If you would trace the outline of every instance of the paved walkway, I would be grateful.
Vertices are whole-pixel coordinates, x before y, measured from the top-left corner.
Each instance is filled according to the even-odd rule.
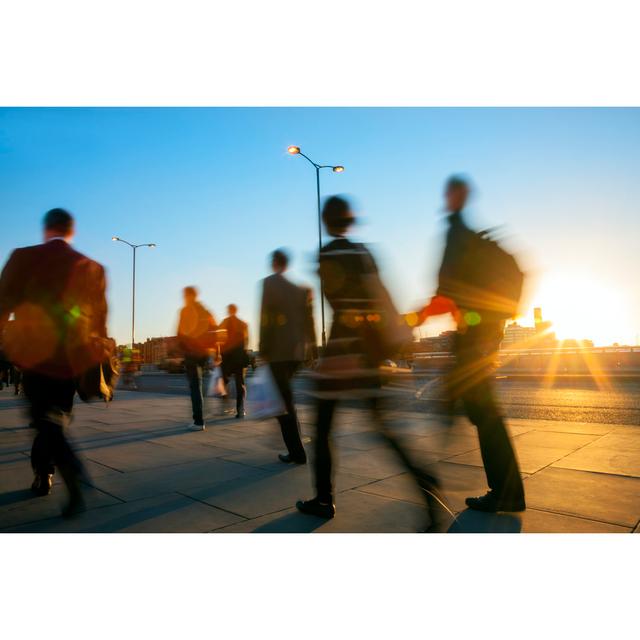
[[[190,413],[188,397],[120,391],[112,406],[77,403],[74,422],[69,431],[91,477],[84,491],[88,510],[70,521],[58,517],[66,494],[58,476],[51,497],[34,497],[29,490],[32,477],[28,456],[33,434],[26,421],[24,402],[0,391],[0,531],[33,532],[413,532],[426,524],[421,499],[406,473],[372,428],[365,411],[348,408],[339,411],[335,442],[337,457],[337,517],[328,522],[296,513],[295,500],[313,496],[309,466],[297,467],[280,464],[276,456],[283,448],[276,420],[261,422],[214,417],[205,432],[187,432],[186,425]],[[464,496],[483,493],[486,489],[474,427],[461,419],[446,435],[436,421],[416,413],[398,413],[399,431],[417,461],[435,461],[445,494],[459,517],[450,530],[469,532],[640,532],[640,426],[514,419],[509,421],[525,481],[529,509],[523,514],[484,515],[464,510]],[[313,436],[311,407],[301,408],[304,434]]]

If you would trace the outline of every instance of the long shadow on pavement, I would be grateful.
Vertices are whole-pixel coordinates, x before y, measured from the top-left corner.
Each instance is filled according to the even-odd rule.
[[[460,513],[447,531],[449,533],[520,533],[522,529],[522,521],[519,516],[510,514],[505,514],[485,513],[468,509]]]
[[[253,532],[258,533],[310,533],[322,526],[326,521],[322,519],[297,512],[292,512],[264,524],[256,528]]]

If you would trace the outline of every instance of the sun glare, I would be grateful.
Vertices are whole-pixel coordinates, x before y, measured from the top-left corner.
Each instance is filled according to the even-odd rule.
[[[629,314],[623,297],[616,289],[595,280],[590,280],[583,276],[568,276],[550,276],[541,283],[537,293],[534,297],[532,307],[538,306],[542,308],[544,319],[550,321],[558,339],[592,340],[597,345],[609,345],[615,342],[625,342],[632,333],[629,323]]]

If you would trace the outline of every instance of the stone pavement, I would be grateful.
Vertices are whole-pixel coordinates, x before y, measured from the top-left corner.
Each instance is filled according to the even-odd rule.
[[[277,421],[242,421],[220,416],[212,417],[205,432],[186,431],[190,410],[188,397],[120,391],[112,405],[78,403],[69,433],[90,475],[84,488],[86,511],[70,521],[58,516],[67,494],[57,475],[52,496],[35,498],[29,490],[32,477],[28,456],[33,435],[27,424],[24,403],[6,390],[0,393],[0,531],[24,532],[413,532],[427,524],[421,498],[406,473],[373,429],[365,410],[344,407],[337,414],[335,445],[337,461],[337,516],[328,522],[296,513],[295,500],[313,496],[310,467],[284,466],[276,458],[283,449]],[[484,515],[464,510],[464,496],[482,494],[486,488],[475,429],[461,418],[448,432],[432,417],[406,411],[398,414],[398,431],[416,461],[435,463],[445,494],[458,516],[449,531],[478,532],[585,532],[599,533],[640,531],[640,426],[514,419],[509,421],[525,482],[529,510],[521,514]],[[304,435],[313,436],[311,405],[300,408]],[[214,400],[212,410],[219,413]]]

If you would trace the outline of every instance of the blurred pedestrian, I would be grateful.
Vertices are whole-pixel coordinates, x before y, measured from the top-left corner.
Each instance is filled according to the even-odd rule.
[[[70,421],[78,376],[102,362],[105,356],[107,303],[105,295],[106,281],[104,267],[70,247],[74,232],[74,219],[65,209],[55,208],[44,216],[44,244],[17,249],[11,255],[0,276],[0,331],[4,325],[6,340],[4,345],[10,360],[21,369],[23,390],[30,405],[32,425],[37,431],[31,451],[31,462],[35,476],[31,489],[39,496],[51,493],[55,468],[60,472],[69,492],[69,501],[62,514],[70,517],[82,509],[83,503],[79,482],[83,468],[65,436],[65,429]],[[9,321],[12,312],[15,319]]]
[[[371,410],[373,419],[382,435],[392,447],[418,483],[430,512],[431,526],[439,526],[442,505],[434,477],[414,465],[393,435],[381,392],[381,365],[409,336],[409,330],[398,322],[399,317],[387,291],[381,281],[375,260],[364,244],[352,242],[347,236],[355,218],[347,201],[339,197],[330,197],[325,204],[321,215],[326,228],[333,240],[321,248],[319,256],[319,273],[325,294],[333,311],[333,320],[327,345],[320,359],[315,375],[318,397],[314,464],[316,495],[313,499],[296,503],[297,508],[304,513],[329,519],[335,516],[335,507],[332,475],[333,460],[330,441],[334,415],[338,400],[344,398],[364,400]]]
[[[190,428],[194,430],[205,430],[203,411],[203,372],[207,364],[212,344],[211,337],[216,328],[215,320],[211,312],[204,307],[198,300],[198,293],[196,287],[188,286],[183,289],[184,307],[180,310],[179,322],[177,331],[178,343],[184,355],[185,370],[189,384],[192,406],[193,423]]]
[[[267,361],[286,408],[286,413],[278,417],[283,438],[288,453],[279,455],[279,459],[285,463],[305,464],[307,459],[301,438],[300,427],[291,387],[291,380],[304,361],[315,358],[317,349],[313,313],[313,300],[311,290],[294,284],[284,276],[290,260],[285,252],[280,249],[272,252],[271,263],[273,274],[264,279],[261,308],[260,343],[259,349],[261,357]]]
[[[517,310],[522,284],[522,277],[513,258],[483,234],[476,233],[467,226],[463,212],[470,193],[469,183],[464,178],[453,176],[446,183],[445,194],[448,228],[445,251],[440,269],[437,294],[425,308],[418,313],[419,322],[423,322],[428,316],[451,312],[457,324],[454,347],[455,365],[447,380],[448,410],[452,416],[455,402],[461,399],[466,415],[477,428],[481,452],[489,489],[485,496],[466,498],[468,508],[489,512],[526,510],[524,491],[518,463],[505,423],[495,397],[493,375],[498,349],[503,336],[505,320]]]
[[[236,419],[244,418],[245,414],[244,407],[244,400],[246,392],[245,381],[245,370],[249,364],[249,357],[247,352],[248,336],[248,324],[237,317],[237,306],[229,303],[227,310],[229,315],[220,324],[219,329],[227,333],[221,348],[221,369],[225,384],[228,388],[229,381],[233,378],[235,384],[236,406]]]

